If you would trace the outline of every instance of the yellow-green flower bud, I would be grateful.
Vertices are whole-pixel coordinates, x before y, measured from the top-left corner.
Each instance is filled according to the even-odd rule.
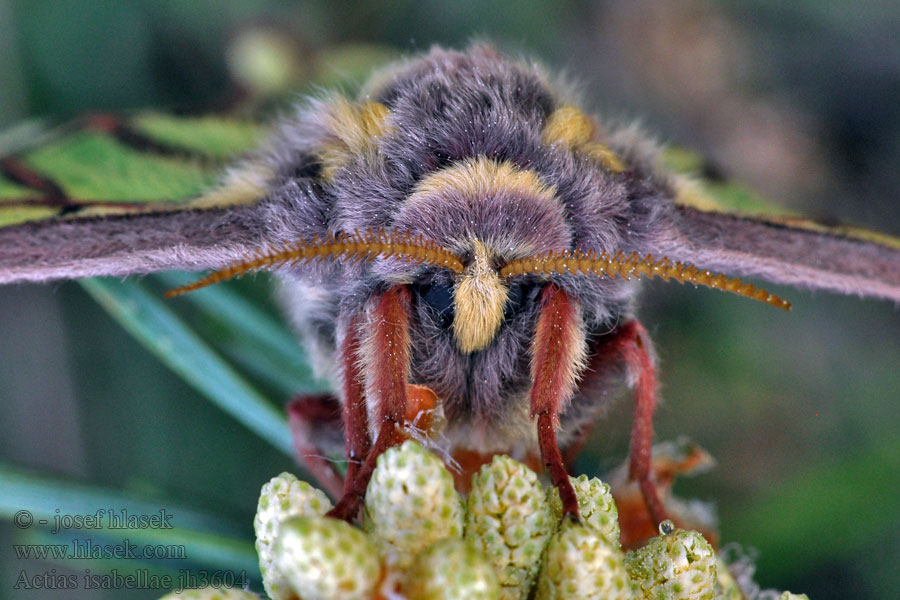
[[[585,474],[576,478],[569,477],[575,490],[582,522],[600,532],[605,538],[618,546],[620,534],[618,519],[618,512],[609,485],[596,478],[588,478]],[[558,520],[562,519],[562,504],[558,491],[554,486],[548,489],[548,499],[554,518]]]
[[[712,546],[696,531],[676,530],[671,533],[653,538],[643,547],[629,554],[626,558],[626,567],[636,589],[637,595],[649,600],[712,600],[715,595],[715,587],[717,579],[716,561]]]
[[[467,500],[465,537],[482,550],[494,566],[503,589],[500,598],[504,600],[526,599],[538,573],[542,553],[557,524],[552,515],[544,491],[535,473],[522,464],[507,456],[497,455],[489,465],[484,465],[473,478],[473,484]]]
[[[291,474],[285,472],[273,478],[262,487],[254,523],[256,538],[256,545],[264,586],[268,595],[274,600],[282,600],[286,598],[279,574],[272,569],[272,545],[277,536],[281,523],[288,518],[296,516],[322,516],[333,506],[327,496],[321,491]]]
[[[545,553],[542,569],[537,582],[536,600],[578,600],[592,598],[607,600],[631,600],[633,596],[631,585],[625,566],[625,558],[617,542],[611,541],[592,526],[566,521],[551,539]]]
[[[806,594],[794,594],[788,591],[784,591],[778,600],[810,600]]]
[[[207,588],[190,589],[179,592],[172,592],[160,598],[159,600],[260,600],[259,596],[251,592],[242,589],[228,588],[205,587]]]
[[[500,586],[493,568],[487,558],[469,542],[456,538],[448,538],[435,543],[417,557],[407,575],[403,594],[410,600],[494,600],[500,596]]]
[[[283,522],[273,547],[273,567],[283,576],[289,597],[307,600],[368,600],[373,597],[381,575],[381,566],[375,546],[365,533],[343,521],[326,517],[294,517]]]
[[[366,493],[363,518],[363,528],[372,535],[374,541],[389,567],[402,571],[408,569],[418,554],[436,541],[450,537],[461,538],[463,526],[463,506],[452,477],[439,458],[414,441],[408,441],[397,447],[390,448],[379,457]]]

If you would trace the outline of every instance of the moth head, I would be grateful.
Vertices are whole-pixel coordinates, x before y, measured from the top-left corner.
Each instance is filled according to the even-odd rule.
[[[451,285],[429,286],[424,302],[437,310],[427,312],[425,318],[432,318],[437,311],[443,326],[451,331],[457,349],[466,354],[482,350],[493,341],[510,314],[510,283],[500,276],[499,268],[513,258],[531,255],[554,248],[563,249],[572,244],[572,230],[566,224],[564,207],[554,186],[547,184],[535,170],[523,168],[509,161],[482,155],[461,159],[425,175],[402,202],[393,218],[396,227],[410,230],[452,251],[464,264],[463,272],[454,276]],[[448,293],[453,303],[446,309],[441,305]]]
[[[749,283],[661,257],[601,253],[577,250],[536,254],[499,265],[488,244],[475,239],[469,257],[463,257],[423,236],[383,231],[347,234],[291,244],[214,272],[196,282],[168,291],[166,297],[175,296],[253,271],[288,267],[295,268],[314,261],[337,260],[356,262],[369,261],[379,257],[410,262],[419,266],[448,271],[454,282],[452,289],[443,283],[422,294],[426,300],[452,312],[452,331],[458,347],[464,353],[478,352],[491,344],[504,322],[511,299],[511,281],[525,278],[545,281],[564,276],[632,279],[653,277],[708,287],[741,295],[786,310],[790,309],[790,303]]]

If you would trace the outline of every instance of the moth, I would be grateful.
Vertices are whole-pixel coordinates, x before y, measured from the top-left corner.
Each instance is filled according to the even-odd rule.
[[[660,152],[634,128],[611,125],[583,111],[559,83],[538,66],[506,58],[486,44],[459,51],[437,48],[376,73],[355,100],[336,94],[311,99],[274,125],[266,143],[251,150],[255,127],[244,123],[143,115],[130,119],[96,115],[55,134],[63,143],[26,145],[0,159],[0,282],[37,281],[179,269],[213,273],[177,293],[264,268],[278,274],[281,302],[307,347],[318,374],[333,384],[334,393],[297,399],[289,411],[307,463],[340,499],[331,515],[353,520],[378,455],[420,427],[423,413],[440,432],[433,440],[457,466],[463,479],[498,452],[546,467],[562,498],[565,514],[579,515],[566,466],[606,403],[604,391],[623,382],[635,391],[630,468],[654,520],[667,518],[650,473],[650,448],[657,384],[653,344],[634,312],[640,280],[655,277],[727,291],[786,310],[790,303],[737,277],[900,301],[900,240],[853,228],[825,226],[772,211],[726,185],[707,186],[685,174],[694,158],[673,151]],[[158,168],[160,176],[140,198],[132,196],[124,183],[137,160]],[[349,466],[343,478],[315,451],[343,437]],[[92,161],[106,165],[106,173],[91,168]]]

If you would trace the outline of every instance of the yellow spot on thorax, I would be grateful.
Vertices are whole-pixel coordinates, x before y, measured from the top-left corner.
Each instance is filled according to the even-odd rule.
[[[565,106],[554,111],[548,118],[542,133],[543,143],[549,146],[556,145],[562,145],[586,154],[598,162],[611,172],[618,173],[624,171],[626,166],[619,156],[606,145],[598,141],[599,133],[594,120],[573,106]]]
[[[569,105],[555,110],[548,118],[542,133],[543,142],[548,145],[561,144],[571,147],[577,147],[591,142],[594,136],[595,130],[593,121],[578,109]]]
[[[327,181],[356,154],[374,150],[377,145],[377,140],[388,131],[387,118],[390,110],[381,103],[368,102],[360,104],[353,103],[344,98],[337,98],[326,115],[326,124],[331,134],[331,138],[318,152],[322,165],[322,177]]]
[[[507,300],[508,289],[490,263],[490,257],[487,247],[479,241],[474,240],[474,259],[465,271],[454,292],[455,310],[453,329],[457,344],[462,352],[467,353],[478,351],[488,346],[502,325],[504,308]]]

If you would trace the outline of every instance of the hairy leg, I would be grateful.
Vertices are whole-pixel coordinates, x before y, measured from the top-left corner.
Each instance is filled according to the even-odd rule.
[[[659,497],[656,487],[651,479],[651,449],[653,434],[653,416],[657,401],[657,378],[649,348],[649,341],[646,330],[638,321],[634,320],[628,323],[633,329],[631,342],[623,345],[622,354],[631,372],[638,376],[635,385],[635,408],[631,438],[630,478],[638,482],[650,515],[657,524],[667,519],[667,513]]]
[[[635,392],[635,408],[631,438],[631,450],[629,468],[630,480],[638,482],[648,512],[657,525],[668,517],[652,479],[651,460],[651,447],[653,435],[652,419],[657,400],[657,382],[655,369],[650,351],[650,342],[645,328],[636,320],[630,320],[618,327],[611,333],[601,338],[593,345],[588,372],[601,379],[610,369],[624,360],[630,382]],[[589,376],[582,384],[582,389],[590,388],[593,378]]]
[[[364,462],[353,480],[348,482],[341,500],[328,514],[333,517],[351,521],[356,518],[378,457],[387,449],[402,442],[404,438],[398,428],[403,424],[407,409],[407,382],[410,362],[408,329],[410,304],[410,292],[406,286],[397,286],[388,290],[376,301],[371,346],[360,349],[369,355],[365,357],[373,379],[370,386],[377,399],[377,413],[380,424],[377,437]]]
[[[532,368],[532,388],[530,402],[531,417],[537,416],[538,442],[542,461],[561,497],[564,515],[579,519],[577,498],[569,477],[558,445],[556,433],[559,423],[559,415],[574,392],[576,380],[582,366],[584,333],[576,305],[558,286],[548,284],[541,295],[541,307],[534,338]]]
[[[369,434],[367,410],[365,401],[363,376],[359,364],[359,348],[360,342],[359,317],[355,317],[350,322],[342,345],[343,379],[344,396],[343,417],[346,440],[346,453],[348,464],[343,492],[348,492],[357,476],[361,466],[371,449],[371,439]]]

